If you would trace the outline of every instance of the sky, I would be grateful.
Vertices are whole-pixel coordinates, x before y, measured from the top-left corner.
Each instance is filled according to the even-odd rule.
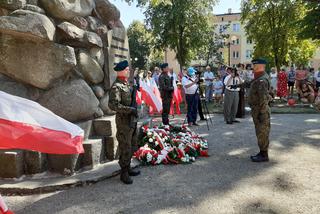
[[[127,27],[128,27],[133,20],[139,20],[143,21],[144,19],[143,9],[137,8],[135,4],[131,4],[130,6],[123,0],[108,0],[112,3],[115,4],[120,11],[121,13],[121,19],[126,28]],[[228,8],[232,8],[232,12],[240,12],[240,8],[241,0],[220,0],[218,4],[214,7],[213,13],[216,14],[228,13]]]

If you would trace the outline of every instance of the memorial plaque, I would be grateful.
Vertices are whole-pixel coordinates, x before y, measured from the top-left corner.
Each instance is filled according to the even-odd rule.
[[[108,48],[109,52],[108,57],[109,71],[107,77],[106,76],[107,80],[106,82],[105,80],[106,88],[109,89],[116,78],[116,74],[113,69],[115,65],[121,61],[126,60],[130,61],[129,47],[127,33],[125,29],[123,28],[114,28],[114,29],[108,32]]]

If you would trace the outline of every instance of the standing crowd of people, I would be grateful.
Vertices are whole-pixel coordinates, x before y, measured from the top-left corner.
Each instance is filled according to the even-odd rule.
[[[182,71],[175,73],[166,62],[159,67],[155,67],[153,72],[148,71],[148,78],[155,82],[160,91],[163,104],[163,123],[168,125],[168,120],[170,113],[170,107],[172,107],[172,102],[173,83],[178,86],[182,95],[187,111],[187,119],[189,127],[193,125],[197,126],[197,115],[199,114],[201,120],[207,120],[203,115],[201,102],[212,103],[223,108],[226,123],[231,124],[240,122],[235,118],[240,118],[244,116],[245,108],[245,104],[249,93],[249,89],[244,87],[243,82],[251,82],[254,78],[253,66],[249,64],[245,66],[244,64],[239,64],[235,67],[221,66],[215,71],[209,66],[197,69],[193,67],[186,68],[182,68]],[[320,108],[320,94],[318,93],[320,85],[320,67],[318,71],[311,69],[306,69],[303,65],[296,68],[292,65],[290,68],[283,67],[279,71],[275,68],[271,68],[271,71],[267,74],[270,85],[270,94],[272,98],[271,102],[277,98],[283,101],[297,97],[297,100],[303,103],[308,103]]]
[[[271,71],[270,77],[272,81],[273,93],[282,100],[286,101],[295,97],[303,103],[307,104],[311,104],[317,107],[320,105],[319,89],[320,87],[320,67],[318,71],[316,71],[312,68],[307,69],[302,65],[296,68],[292,66],[288,69],[285,67],[281,68],[279,73],[276,68],[272,68],[272,73]]]

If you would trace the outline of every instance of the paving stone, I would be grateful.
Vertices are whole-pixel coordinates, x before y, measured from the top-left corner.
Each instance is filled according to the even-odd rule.
[[[25,151],[24,154],[24,168],[25,174],[29,175],[34,174],[41,173],[45,171],[46,171],[47,165],[47,155],[39,152],[33,151]]]
[[[115,136],[107,136],[105,137],[104,137],[106,149],[106,155],[107,159],[113,161],[111,160],[118,159],[119,155],[118,150],[118,142]]]
[[[0,151],[0,178],[18,178],[22,176],[24,171],[23,170],[23,151],[17,150],[6,150],[4,151]]]
[[[101,139],[90,139],[86,141],[83,144],[85,152],[83,155],[82,161],[82,165],[83,167],[87,166],[91,166],[93,169],[96,165],[100,164],[101,161],[105,160],[105,153],[103,150],[103,140]]]
[[[63,176],[57,177],[56,176],[43,178],[44,179],[34,179],[27,177],[21,180],[0,180],[0,191],[3,196],[20,195],[42,194],[47,193],[58,191],[66,190],[71,188],[90,185],[118,175],[120,171],[120,167],[117,160],[102,164],[95,168],[94,169],[75,174],[71,176],[67,177]],[[140,162],[135,159],[132,159],[131,166],[132,168],[139,166]]]
[[[112,136],[116,134],[116,129],[115,116],[108,116],[106,117],[100,118],[93,121],[94,133],[97,136]]]
[[[48,165],[49,171],[59,173],[65,175],[71,175],[81,168],[81,158],[83,157],[78,154],[68,155],[64,155],[48,154]]]

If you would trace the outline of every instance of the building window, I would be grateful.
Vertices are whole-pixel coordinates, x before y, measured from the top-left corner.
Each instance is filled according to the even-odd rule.
[[[221,21],[224,21],[224,17],[223,18],[222,16]]]
[[[223,52],[220,52],[220,55],[223,60],[224,58]]]
[[[234,24],[233,25],[233,31],[235,32],[239,32],[240,30],[240,24],[238,23]]]
[[[247,39],[247,44],[252,44],[252,39]]]
[[[239,58],[239,52],[237,51],[233,51],[233,58],[235,59]]]
[[[238,37],[236,40],[232,40],[232,44],[235,45],[239,45],[240,43],[240,39]]]
[[[222,33],[226,31],[226,26],[224,25],[220,25],[219,28],[219,32]]]
[[[246,50],[246,57],[247,59],[251,59],[252,57],[253,51],[251,50]]]

